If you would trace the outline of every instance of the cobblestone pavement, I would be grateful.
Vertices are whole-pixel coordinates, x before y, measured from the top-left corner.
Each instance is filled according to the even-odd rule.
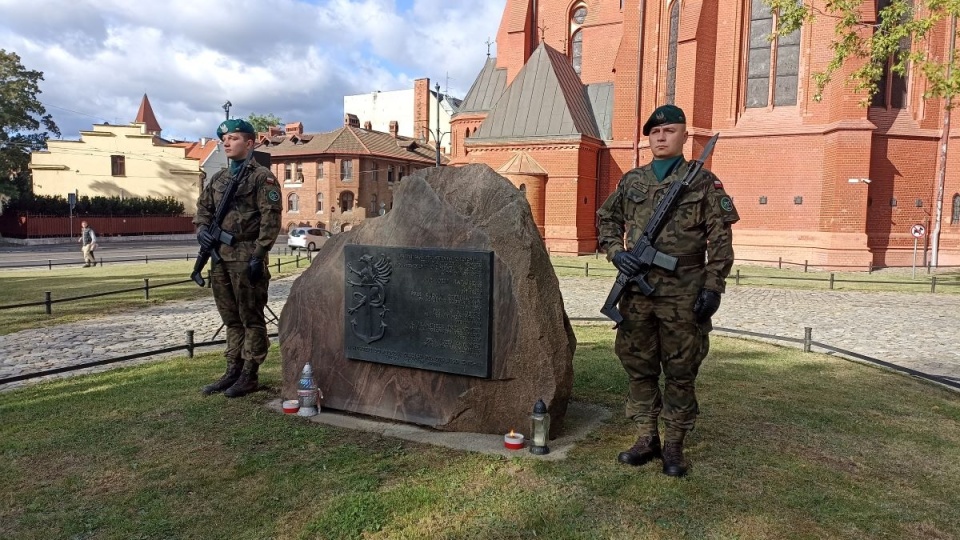
[[[960,381],[960,295],[939,294],[782,289],[728,286],[718,313],[714,318],[714,326],[802,339],[805,327],[811,327],[814,341],[865,355],[919,371]],[[596,317],[613,280],[585,278],[563,278],[560,283],[569,317]]]
[[[960,295],[794,290],[729,286],[714,322],[715,326],[797,338],[803,338],[804,327],[813,327],[813,340],[924,372],[960,380]],[[141,310],[0,336],[0,378],[127,355],[186,343],[186,330],[194,329],[196,342],[210,340],[221,324],[211,298],[148,307]],[[599,317],[599,308],[609,289],[612,279],[561,278],[561,288],[569,317]],[[271,282],[269,306],[279,315],[294,279],[289,277]],[[269,331],[276,331],[275,325],[269,325]]]

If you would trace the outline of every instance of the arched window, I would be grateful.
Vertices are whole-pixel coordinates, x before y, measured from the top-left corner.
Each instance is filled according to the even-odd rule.
[[[752,0],[749,30],[749,47],[745,99],[745,108],[757,108],[766,107],[772,102],[774,106],[785,106],[796,105],[797,101],[800,46],[800,30],[795,31],[788,35],[779,37],[771,43],[768,38],[776,26],[776,18],[767,4],[761,0]]]
[[[665,102],[668,104],[675,104],[676,83],[677,50],[680,12],[680,0],[675,0],[669,11],[669,32],[666,65],[666,91]]]
[[[288,197],[288,212],[299,212],[299,199],[297,193],[291,193]]]
[[[877,93],[873,95],[871,103],[873,106],[894,109],[901,109],[905,107],[907,102],[907,90],[908,74],[898,73],[892,69],[897,62],[897,56],[909,54],[911,47],[911,41],[907,38],[900,42],[898,51],[889,55],[884,63],[881,76],[877,83]],[[886,13],[883,11],[891,4],[891,0],[878,0],[876,4],[877,12],[877,22],[883,25]],[[913,3],[908,1],[908,5]]]
[[[960,224],[960,194],[955,194],[952,201],[952,212],[951,219],[950,223],[954,225]]]
[[[323,213],[323,193],[321,193],[323,192],[317,193],[316,203],[317,207],[317,213]]]
[[[583,36],[581,28],[587,16],[587,8],[585,3],[581,2],[574,6],[571,12],[570,23],[569,53],[572,67],[577,74],[581,74],[582,70],[583,46]]]
[[[351,211],[353,209],[354,201],[354,196],[352,192],[347,191],[340,194],[340,211],[343,212]]]
[[[353,163],[351,159],[345,159],[341,161],[341,181],[348,181],[352,179]]]

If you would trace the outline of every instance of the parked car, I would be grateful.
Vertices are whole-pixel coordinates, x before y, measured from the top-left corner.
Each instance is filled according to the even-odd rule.
[[[292,250],[301,249],[305,249],[309,251],[314,251],[320,248],[326,242],[328,238],[332,237],[332,233],[323,229],[312,227],[297,227],[289,230],[288,235],[287,246]]]

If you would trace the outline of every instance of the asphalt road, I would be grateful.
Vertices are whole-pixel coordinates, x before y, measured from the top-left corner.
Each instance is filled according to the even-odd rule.
[[[95,253],[98,260],[103,260],[107,263],[128,260],[161,259],[188,258],[195,259],[199,248],[195,240],[171,240],[136,242],[111,242],[107,240],[100,243]],[[83,265],[83,260],[79,244],[65,243],[61,244],[21,246],[15,245],[0,245],[0,268],[21,268],[69,265]],[[286,235],[278,237],[274,250],[286,248]]]

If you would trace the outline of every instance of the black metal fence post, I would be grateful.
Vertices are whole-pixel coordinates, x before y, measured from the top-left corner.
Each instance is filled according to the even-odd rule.
[[[782,257],[778,257],[778,269],[782,269]]]
[[[803,352],[811,352],[812,348],[812,327],[805,327],[804,331]]]
[[[584,273],[585,277],[589,277],[589,263],[584,262]]]
[[[829,289],[833,291],[834,287],[835,274],[831,272],[830,274],[829,283]]]
[[[805,260],[804,263],[804,273],[807,273],[808,271],[808,260]]]
[[[194,330],[186,330],[186,338],[187,344],[186,343],[188,359],[194,357]]]
[[[52,308],[51,293],[52,292],[49,291],[45,292],[45,311],[47,315],[51,315],[52,313]]]
[[[936,292],[937,276],[933,276],[931,280],[931,288],[930,293],[935,293]]]
[[[150,291],[149,282],[149,278],[144,278],[144,298],[145,300],[149,300],[149,289]]]
[[[52,270],[52,260],[50,259],[48,259],[48,270]]]
[[[741,278],[739,269],[736,270],[735,284],[738,286],[740,285],[740,278]]]

